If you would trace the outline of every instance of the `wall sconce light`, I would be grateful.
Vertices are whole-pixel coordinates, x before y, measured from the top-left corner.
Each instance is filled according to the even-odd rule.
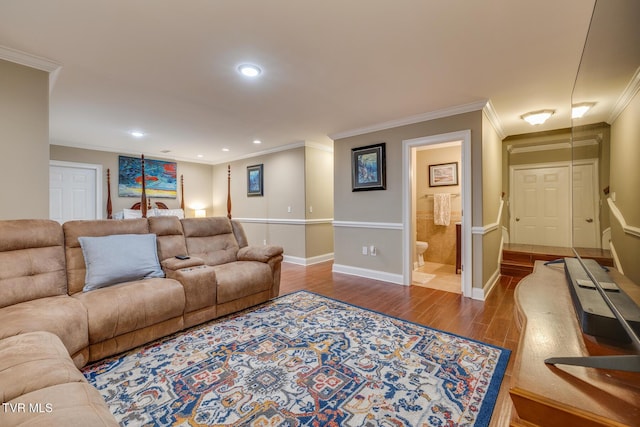
[[[532,125],[537,125],[542,124],[555,113],[555,110],[541,110],[527,113],[522,115],[521,118],[527,122]]]
[[[206,210],[204,209],[195,209],[195,217],[197,218],[201,218],[206,217]]]

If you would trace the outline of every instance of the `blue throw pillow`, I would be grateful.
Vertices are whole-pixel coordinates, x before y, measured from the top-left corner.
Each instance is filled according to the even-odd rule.
[[[99,237],[78,237],[85,260],[86,268],[85,284],[83,288],[84,292],[120,283],[154,277],[165,277],[158,260],[156,234],[122,234]]]

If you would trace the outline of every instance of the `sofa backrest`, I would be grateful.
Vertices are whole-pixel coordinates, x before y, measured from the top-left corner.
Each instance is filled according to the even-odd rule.
[[[158,253],[158,257],[161,262],[167,259],[172,258],[177,255],[184,255],[188,254],[182,224],[177,216],[156,216],[148,218],[149,228],[150,232],[156,234],[157,238]]]
[[[64,241],[62,228],[59,223],[49,220],[6,220],[0,222],[0,308],[27,301],[46,297],[67,294],[67,280],[65,266]]]
[[[189,255],[203,259],[206,265],[217,265],[237,261],[236,255],[240,247],[233,232],[233,228],[230,220],[225,217],[209,217],[205,218],[189,218],[181,220],[185,237],[187,249]]]
[[[85,283],[86,271],[85,261],[78,237],[86,236],[93,237],[105,236],[119,234],[144,234],[149,233],[148,219],[142,218],[140,219],[114,220],[92,220],[68,221],[63,224],[65,252],[68,284],[68,293],[71,295],[82,291]]]

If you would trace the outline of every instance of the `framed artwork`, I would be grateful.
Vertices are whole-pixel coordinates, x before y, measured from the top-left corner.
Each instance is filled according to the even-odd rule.
[[[382,190],[386,190],[386,176],[385,165],[386,161],[385,154],[385,143],[376,144],[352,149],[352,191]]]
[[[177,163],[157,160],[145,159],[145,179],[146,196],[154,198],[177,198]],[[118,173],[119,171],[118,192],[118,197],[140,197],[142,190],[142,182],[141,159],[136,157],[119,156]]]
[[[248,166],[247,169],[247,196],[263,196],[263,163],[258,165]]]
[[[458,162],[451,162],[453,163],[448,163],[429,165],[429,187],[450,186],[458,185]]]

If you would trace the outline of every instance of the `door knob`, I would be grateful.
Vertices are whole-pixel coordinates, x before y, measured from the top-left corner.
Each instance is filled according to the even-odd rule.
[[[586,222],[591,223],[593,222],[593,219],[592,218],[588,218],[587,217]]]
[[[521,218],[517,217],[515,218],[516,222],[520,221],[520,219]]]

